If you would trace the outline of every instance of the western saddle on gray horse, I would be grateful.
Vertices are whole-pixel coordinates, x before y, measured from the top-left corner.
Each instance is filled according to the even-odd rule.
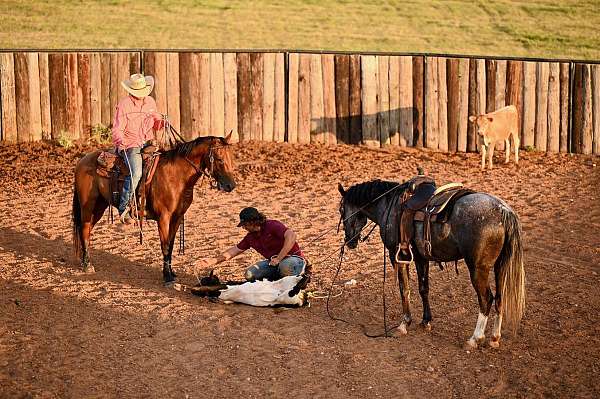
[[[431,223],[445,223],[448,219],[454,204],[461,197],[475,192],[463,187],[462,183],[449,183],[438,188],[433,178],[423,175],[420,170],[419,175],[409,180],[408,185],[400,201],[399,224],[399,244],[396,259],[396,263],[412,263],[414,258],[412,246],[415,239],[415,222],[423,223],[423,241],[425,245],[425,251],[422,255],[427,258],[435,261],[432,256],[431,231]]]

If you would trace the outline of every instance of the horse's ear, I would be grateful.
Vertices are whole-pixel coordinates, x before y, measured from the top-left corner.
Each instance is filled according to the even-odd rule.
[[[338,183],[338,190],[342,196],[344,196],[346,192],[343,187],[341,183]]]
[[[225,137],[225,142],[228,144],[230,144],[232,134],[233,130],[231,130],[229,134]]]
[[[209,273],[209,276],[208,277],[212,278],[214,273],[214,269],[211,269]]]

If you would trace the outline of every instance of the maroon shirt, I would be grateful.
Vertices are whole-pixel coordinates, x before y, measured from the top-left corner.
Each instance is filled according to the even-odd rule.
[[[250,232],[237,244],[237,248],[244,251],[250,248],[254,249],[264,257],[269,260],[273,255],[278,255],[285,241],[284,235],[288,228],[281,222],[274,220],[268,220],[262,225],[260,232]],[[304,258],[304,256],[296,241],[287,255],[296,255]]]

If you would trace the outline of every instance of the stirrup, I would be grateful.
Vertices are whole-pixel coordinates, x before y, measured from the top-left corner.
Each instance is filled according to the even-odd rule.
[[[410,260],[401,260],[399,256],[401,251],[401,247],[399,244],[395,256],[395,260],[397,264],[407,264],[409,265],[414,264],[414,255],[412,250],[412,246],[409,242],[408,247],[408,248],[410,256]]]

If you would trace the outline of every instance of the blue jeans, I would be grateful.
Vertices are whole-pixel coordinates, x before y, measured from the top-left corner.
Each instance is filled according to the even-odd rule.
[[[129,201],[141,178],[143,163],[140,147],[133,147],[119,153],[122,156],[129,168],[130,174],[125,178],[118,208],[119,214],[122,214],[125,210]]]
[[[266,279],[272,281],[279,279],[286,276],[299,276],[304,270],[306,263],[304,259],[298,256],[293,255],[285,257],[277,266],[269,265],[270,260],[266,259],[258,262],[246,270],[245,276],[246,280],[251,281]]]

